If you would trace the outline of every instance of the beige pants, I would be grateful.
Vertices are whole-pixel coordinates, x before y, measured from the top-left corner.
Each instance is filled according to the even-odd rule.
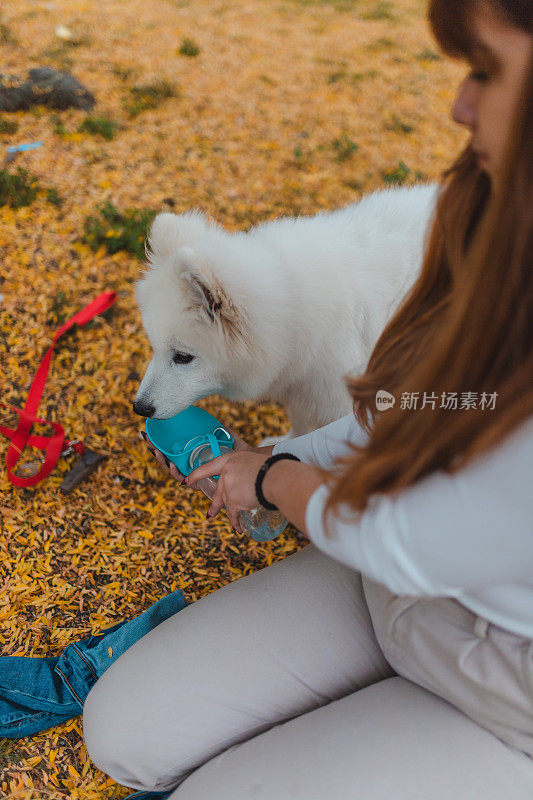
[[[475,800],[533,800],[532,643],[486,623],[453,601],[397,598],[382,587],[365,580],[360,574],[334,561],[310,545],[286,559],[208,595],[159,625],[131,648],[105,672],[86,698],[83,721],[86,747],[95,764],[121,784],[137,789],[172,790],[172,800]]]

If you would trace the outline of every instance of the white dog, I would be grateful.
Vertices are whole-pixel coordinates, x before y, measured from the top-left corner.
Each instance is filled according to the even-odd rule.
[[[363,371],[379,334],[420,271],[427,227],[438,195],[434,184],[376,192],[345,208],[308,217],[282,218],[255,226],[247,232],[229,233],[198,210],[180,214],[160,213],[153,222],[149,236],[148,269],[136,285],[136,295],[153,354],[135,399],[134,410],[144,416],[168,419],[202,397],[217,393],[232,401],[267,400],[280,402],[286,409],[295,437],[347,414],[353,406],[343,378]]]

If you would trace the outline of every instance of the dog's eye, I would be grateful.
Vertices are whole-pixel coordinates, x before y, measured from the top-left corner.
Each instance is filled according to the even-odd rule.
[[[186,353],[176,352],[173,356],[173,362],[176,364],[187,364],[191,362],[194,358],[194,356]]]

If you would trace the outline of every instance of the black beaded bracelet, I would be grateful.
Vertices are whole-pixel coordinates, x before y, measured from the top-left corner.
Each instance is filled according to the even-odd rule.
[[[269,510],[279,510],[277,506],[266,500],[262,491],[262,484],[267,470],[275,463],[280,460],[285,459],[300,461],[298,457],[290,453],[278,453],[267,458],[259,470],[255,482],[255,488],[256,496],[261,506]]]

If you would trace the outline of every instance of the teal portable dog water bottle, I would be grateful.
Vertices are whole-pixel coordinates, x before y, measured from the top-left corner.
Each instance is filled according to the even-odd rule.
[[[155,447],[174,463],[180,472],[186,476],[199,466],[233,449],[234,439],[219,421],[205,410],[195,406],[190,406],[170,419],[147,418],[145,423],[147,436]],[[289,521],[278,511],[271,511],[261,507],[246,511],[240,511],[239,522],[242,529],[248,531],[256,541],[267,541],[274,538],[285,529]],[[211,499],[215,491],[218,475],[199,481],[194,485]]]

